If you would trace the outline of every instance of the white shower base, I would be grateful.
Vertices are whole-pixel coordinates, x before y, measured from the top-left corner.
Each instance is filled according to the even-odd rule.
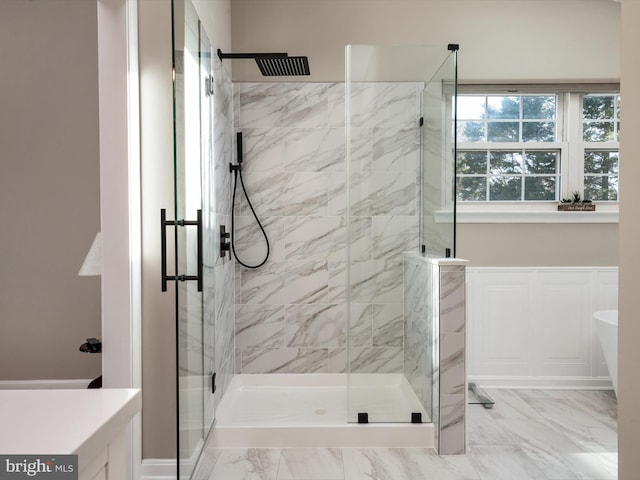
[[[214,447],[357,447],[379,446],[394,447],[434,447],[434,432],[432,423],[410,424],[411,412],[420,412],[424,423],[429,420],[418,399],[402,374],[351,374],[350,398],[354,421],[358,411],[369,412],[369,424],[347,423],[347,374],[311,374],[307,375],[285,374],[235,375],[223,399],[217,407],[215,425],[208,444]],[[383,419],[386,423],[372,423]]]

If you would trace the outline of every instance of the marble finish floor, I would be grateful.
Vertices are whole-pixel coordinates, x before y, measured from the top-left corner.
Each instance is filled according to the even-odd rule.
[[[318,448],[220,449],[206,448],[194,478],[200,480],[495,480],[617,480],[617,404],[612,391],[496,390],[487,390],[497,403],[493,409],[487,410],[479,405],[468,405],[468,454],[461,456],[437,456],[432,450],[415,448]]]

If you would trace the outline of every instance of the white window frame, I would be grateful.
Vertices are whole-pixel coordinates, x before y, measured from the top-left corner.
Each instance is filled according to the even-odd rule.
[[[457,143],[457,150],[515,150],[523,148],[530,150],[560,150],[560,199],[570,197],[573,191],[583,191],[584,166],[584,151],[590,147],[600,149],[619,149],[619,142],[604,142],[595,144],[582,141],[582,98],[587,93],[613,94],[620,91],[618,84],[503,85],[469,85],[461,84],[458,91],[459,94],[500,95],[556,94],[558,99],[556,116],[558,141],[541,143],[507,142],[503,143],[483,142]],[[457,201],[457,223],[618,223],[618,201],[596,202],[597,212],[557,212],[557,201]]]
[[[580,125],[578,129],[578,133],[580,144],[580,150],[579,152],[581,164],[580,166],[582,178],[581,181],[584,182],[584,161],[585,151],[593,150],[596,151],[618,151],[619,154],[620,146],[619,141],[597,142],[585,142],[582,135],[582,125]],[[618,190],[618,201],[613,201],[595,202],[599,205],[618,205],[620,194]],[[613,95],[619,95],[619,88],[616,93],[612,91],[608,92],[589,92],[590,94]],[[585,94],[581,94],[578,100],[578,108],[582,110],[582,104]],[[619,180],[620,173],[617,176]],[[585,186],[583,182],[581,186]],[[619,120],[614,120],[619,123]]]

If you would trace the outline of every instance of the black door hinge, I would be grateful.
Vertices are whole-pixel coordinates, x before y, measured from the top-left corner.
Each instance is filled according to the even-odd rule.
[[[213,395],[216,391],[216,373],[212,373],[211,381],[212,387],[211,392]]]

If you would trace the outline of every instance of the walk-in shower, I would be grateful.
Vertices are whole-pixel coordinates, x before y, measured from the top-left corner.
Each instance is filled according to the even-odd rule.
[[[347,46],[346,81],[308,82],[299,77],[264,83],[232,82],[224,64],[229,57],[212,46],[189,0],[174,8],[176,219],[191,218],[202,210],[202,293],[194,282],[177,282],[177,349],[178,455],[180,479],[191,477],[202,449],[211,446],[433,446],[446,453],[464,452],[464,267],[455,258],[455,114],[457,46]],[[188,277],[198,270],[198,231],[188,225],[176,225],[176,270]],[[239,256],[248,268],[220,249],[232,231]],[[291,62],[294,56],[265,54],[264,58]],[[241,162],[243,181],[233,167],[236,154]],[[249,195],[233,195],[239,182]]]

